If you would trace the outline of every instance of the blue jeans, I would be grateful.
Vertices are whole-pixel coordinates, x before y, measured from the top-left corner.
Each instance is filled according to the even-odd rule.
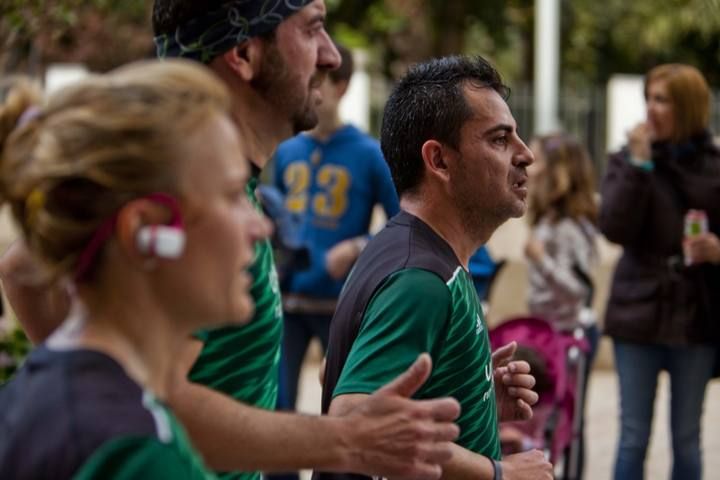
[[[303,361],[311,340],[316,336],[320,341],[324,353],[327,349],[329,338],[329,326],[333,315],[292,314],[286,313],[284,319],[284,332],[282,350],[280,385],[280,400],[277,407],[282,410],[295,410],[300,373]]]
[[[714,348],[705,346],[673,347],[657,345],[645,345],[622,342],[615,340],[614,345],[615,360],[619,378],[621,431],[614,473],[614,480],[642,480],[644,476],[644,463],[651,430],[658,375],[661,370],[666,370],[670,375],[672,451],[673,455],[672,480],[701,480],[702,464],[700,442],[700,425],[706,386],[711,376],[716,353]]]

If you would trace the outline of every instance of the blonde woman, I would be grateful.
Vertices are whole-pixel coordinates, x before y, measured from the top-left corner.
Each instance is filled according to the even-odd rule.
[[[528,170],[530,178],[530,194],[529,217],[532,226],[531,235],[525,250],[529,261],[529,289],[528,304],[531,315],[547,319],[559,332],[570,333],[581,327],[590,347],[585,365],[584,384],[585,389],[597,346],[599,334],[595,321],[588,308],[592,295],[591,269],[596,259],[595,243],[597,235],[596,227],[598,208],[595,198],[595,189],[593,168],[586,149],[576,138],[567,134],[560,133],[535,138],[530,145],[536,161]],[[581,438],[578,471],[582,475],[584,452],[584,443]]]
[[[249,173],[247,162],[237,160],[241,141],[228,114],[229,96],[224,86],[203,68],[176,61],[132,65],[57,93],[43,107],[32,106],[36,99],[31,89],[20,86],[8,96],[0,112],[0,194],[9,205],[31,253],[41,260],[44,274],[71,291],[72,308],[63,325],[30,355],[21,371],[0,392],[0,478],[32,479],[97,478],[209,478],[208,474],[172,413],[164,404],[178,348],[195,329],[227,322],[246,323],[253,310],[246,269],[253,257],[253,242],[266,236],[269,227],[248,202],[245,189]]]

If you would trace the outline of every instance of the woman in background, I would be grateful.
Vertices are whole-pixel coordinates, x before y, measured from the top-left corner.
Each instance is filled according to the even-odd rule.
[[[700,424],[706,386],[711,376],[720,334],[720,161],[720,154],[708,130],[710,95],[706,81],[698,70],[688,65],[668,64],[653,68],[645,78],[647,120],[629,133],[627,146],[610,157],[602,188],[600,227],[609,240],[622,245],[623,253],[615,271],[606,314],[605,333],[612,337],[620,386],[621,431],[614,473],[615,480],[644,478],[644,464],[651,428],[658,375],[662,369],[669,373],[671,386],[672,480],[700,480],[701,476]],[[685,233],[685,218],[690,210],[699,211],[704,221],[689,223]]]
[[[93,77],[52,96],[45,106],[36,106],[33,91],[21,88],[0,108],[0,195],[10,206],[28,248],[44,265],[44,274],[71,292],[71,311],[64,324],[32,352],[18,375],[0,390],[0,478],[28,479],[107,478],[210,478],[175,417],[163,403],[179,347],[194,330],[228,322],[247,322],[253,309],[246,269],[253,256],[253,243],[267,234],[269,227],[248,203],[245,188],[249,172],[248,163],[238,159],[241,144],[228,112],[230,100],[224,85],[201,67],[177,61],[149,62],[124,67],[106,76]]]
[[[572,335],[576,329],[581,328],[590,348],[586,356],[583,380],[583,401],[598,342],[599,332],[589,307],[592,300],[593,287],[591,271],[597,257],[595,242],[597,237],[596,225],[598,212],[593,168],[586,148],[574,137],[562,133],[538,137],[530,143],[536,162],[529,168],[530,182],[529,218],[531,225],[531,235],[524,251],[529,260],[529,292],[528,303],[530,314],[547,320],[560,332]],[[584,454],[584,443],[581,438],[578,459],[578,473],[582,475]],[[582,411],[582,424],[584,424],[584,400],[579,407]]]

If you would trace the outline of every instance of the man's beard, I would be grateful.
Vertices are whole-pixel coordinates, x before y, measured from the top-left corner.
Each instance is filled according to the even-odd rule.
[[[466,183],[453,191],[453,200],[454,206],[458,212],[465,231],[469,234],[471,238],[475,239],[481,236],[485,230],[492,212],[486,212],[487,206],[481,204],[478,200],[479,195],[474,195],[466,189],[473,187]]]
[[[461,156],[458,161],[457,178],[452,191],[453,195],[452,201],[459,214],[463,226],[467,234],[473,239],[482,239],[487,240],[485,237],[510,218],[518,216],[510,205],[503,203],[503,192],[499,191],[493,192],[479,192],[480,187],[472,178],[465,165],[466,159]]]
[[[291,73],[285,61],[274,43],[268,43],[258,76],[252,80],[251,84],[261,96],[267,100],[278,114],[282,115],[290,122],[294,134],[314,128],[318,123],[318,118],[314,105],[311,104],[310,85],[302,85],[301,80]],[[316,75],[310,79],[310,84],[317,82]]]

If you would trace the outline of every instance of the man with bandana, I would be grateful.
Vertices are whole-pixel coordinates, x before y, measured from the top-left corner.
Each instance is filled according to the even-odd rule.
[[[412,407],[397,389],[385,392],[355,412],[356,421],[333,425],[331,419],[268,412],[276,406],[279,354],[282,335],[282,306],[270,245],[267,241],[257,246],[255,261],[250,271],[255,281],[251,290],[256,306],[254,319],[246,326],[201,332],[181,360],[181,373],[189,372],[189,383],[185,377],[177,379],[170,401],[210,466],[222,471],[256,468],[268,471],[283,471],[329,463],[336,470],[350,458],[355,470],[369,470],[376,474],[414,478],[433,477],[439,473],[439,464],[447,458],[448,443],[456,428],[448,423],[455,418],[456,403],[448,399]],[[323,0],[223,1],[155,0],[153,20],[158,57],[184,57],[205,63],[228,85],[234,97],[233,111],[254,172],[247,194],[257,204],[254,191],[259,173],[281,141],[318,124],[316,107],[321,100],[319,88],[329,71],[339,67],[340,56],[324,28],[326,10]],[[390,406],[390,398],[404,401],[423,417],[415,428],[434,432],[417,446],[428,454],[406,455],[409,442],[401,446],[399,433],[382,425],[376,415]],[[227,474],[229,478],[259,478],[259,473]],[[398,408],[398,417],[410,413]],[[230,401],[218,391],[238,401]]]
[[[425,427],[416,426],[415,434],[406,437],[376,416],[398,400],[410,403],[403,395],[412,396],[424,381],[406,381],[391,388],[378,385],[380,394],[369,395],[341,417],[340,435],[327,417],[306,417],[251,409],[237,402],[229,403],[206,387],[226,393],[239,401],[271,409],[276,396],[278,354],[282,331],[282,311],[270,246],[268,241],[258,247],[252,273],[255,279],[252,291],[256,304],[255,316],[248,326],[208,332],[190,347],[181,362],[190,370],[190,382],[180,380],[171,401],[209,465],[222,470],[235,470],[251,465],[263,470],[282,471],[311,466],[320,471],[345,471],[340,464],[353,457],[351,471],[394,478],[437,478],[453,446],[448,442],[457,428],[446,423],[456,418],[455,400],[431,400],[409,417],[421,420]],[[207,64],[229,87],[235,99],[234,112],[242,137],[249,148],[246,154],[258,174],[281,141],[318,124],[316,108],[321,101],[320,87],[330,71],[339,67],[340,56],[324,28],[326,10],[323,0],[216,1],[199,5],[191,0],[155,0],[153,23],[159,55],[191,58]],[[525,389],[516,387],[509,401],[520,398]],[[515,385],[521,374],[509,373],[509,384]],[[405,422],[408,409],[395,416]],[[255,201],[252,182],[247,194]],[[349,438],[359,436],[364,439],[350,439],[351,447],[344,449]],[[417,373],[418,369],[411,366],[408,371]]]
[[[169,400],[208,465],[221,472],[288,471],[303,468],[355,472],[396,478],[429,479],[439,478],[442,464],[450,458],[451,442],[459,432],[452,422],[460,410],[454,399],[415,401],[409,399],[430,375],[430,357],[422,354],[414,365],[343,418],[305,416],[271,411],[276,401],[277,369],[282,331],[281,306],[270,246],[266,243],[257,247],[255,262],[251,269],[256,313],[249,325],[197,333],[178,360],[178,369]],[[319,87],[328,71],[337,67],[340,59],[324,27],[325,7],[323,0],[246,0],[197,2],[193,0],[155,0],[153,20],[159,57],[184,57],[204,63],[226,83],[233,96],[233,114],[255,177],[246,192],[253,201],[257,175],[280,141],[317,124],[315,108],[320,101]],[[33,286],[23,292],[22,272],[33,268],[23,245],[18,243],[0,264],[0,271],[16,313],[35,342],[42,341],[65,317],[64,293]],[[225,474],[226,478],[260,479],[259,472]]]

